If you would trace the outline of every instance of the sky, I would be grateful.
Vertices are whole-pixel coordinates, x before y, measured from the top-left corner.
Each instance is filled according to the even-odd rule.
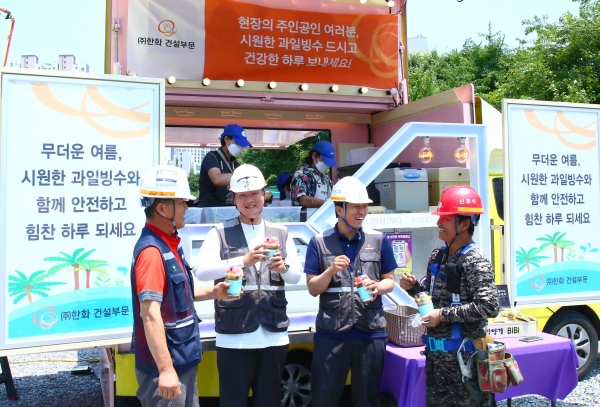
[[[16,23],[8,61],[20,63],[20,56],[24,54],[38,55],[40,63],[48,62],[56,63],[60,54],[74,54],[78,63],[85,62],[89,64],[91,73],[102,73],[104,68],[104,36],[105,0],[2,0],[0,6],[10,10],[16,18]],[[442,53],[461,48],[468,37],[478,41],[477,33],[487,33],[489,21],[492,25],[492,30],[504,33],[507,44],[513,47],[517,45],[516,38],[525,38],[522,21],[537,16],[547,15],[550,22],[555,22],[562,13],[569,11],[577,15],[579,5],[569,0],[464,0],[460,2],[453,0],[407,0],[408,36],[421,35],[428,38],[428,48]],[[0,18],[0,39],[5,38],[2,30],[8,31],[10,22]],[[7,42],[1,41],[0,50],[4,50]]]
[[[547,14],[549,22],[557,22],[560,16],[566,12],[578,15],[579,5],[569,0],[464,0],[460,2],[456,0],[407,0],[408,36],[421,35],[428,38],[428,51],[436,50],[441,53],[446,53],[461,48],[467,38],[471,38],[477,42],[481,42],[477,33],[488,33],[488,23],[491,23],[492,32],[502,32],[505,36],[505,41],[509,46],[514,47],[518,45],[516,38],[525,39],[532,36],[526,36],[522,20],[531,20],[535,16],[541,17]]]

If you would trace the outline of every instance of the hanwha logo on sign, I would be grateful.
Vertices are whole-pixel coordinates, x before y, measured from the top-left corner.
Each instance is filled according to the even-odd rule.
[[[171,20],[164,20],[158,23],[158,31],[165,35],[165,36],[169,37],[175,34],[177,31],[175,27],[175,23]]]

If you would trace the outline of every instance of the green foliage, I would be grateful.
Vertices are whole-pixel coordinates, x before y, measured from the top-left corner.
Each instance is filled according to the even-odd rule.
[[[200,174],[194,174],[194,170],[190,170],[190,172],[188,176],[188,182],[190,187],[190,191],[192,195],[194,195],[197,199],[199,196],[199,182]]]
[[[118,277],[115,281],[115,286],[124,286],[124,282],[122,278]]]
[[[504,35],[489,28],[487,34],[479,34],[480,42],[468,39],[460,50],[454,50],[446,54],[440,54],[436,52],[418,53],[409,55],[409,95],[412,101],[469,83],[474,85],[477,94],[499,109],[503,98],[529,99],[600,104],[600,0],[573,0],[581,3],[578,17],[567,12],[556,22],[550,23],[546,17],[535,17],[523,22],[526,40],[520,40],[520,45],[513,49],[504,44]]]
[[[260,169],[264,176],[268,185],[275,185],[276,178],[280,172],[286,171],[293,174],[302,163],[314,144],[319,140],[330,140],[330,133],[327,131],[322,131],[315,137],[310,137],[291,145],[286,150],[250,149],[246,149],[238,158],[239,163],[246,163],[254,165]]]
[[[94,282],[94,285],[98,287],[105,287],[110,286],[110,275],[108,274],[97,274],[96,278]]]
[[[41,270],[34,272],[29,276],[27,276],[19,270],[15,270],[15,275],[10,275],[8,278],[8,287],[9,297],[15,297],[12,303],[16,304],[21,300],[27,296],[27,290],[31,295],[34,294],[44,297],[48,297],[48,291],[50,291],[52,286],[60,285],[64,285],[64,282],[56,282],[42,281],[52,275],[43,270]]]

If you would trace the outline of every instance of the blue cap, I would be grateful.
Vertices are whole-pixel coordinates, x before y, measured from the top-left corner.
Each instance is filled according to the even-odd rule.
[[[316,143],[312,148],[319,153],[320,153],[323,160],[326,164],[332,167],[337,167],[337,163],[335,159],[335,150],[333,146],[330,142],[322,140]]]
[[[276,185],[280,193],[280,200],[282,200],[286,199],[286,194],[284,190],[284,186],[292,176],[292,175],[287,172],[281,172],[278,176],[276,181]]]
[[[242,147],[252,147],[251,143],[247,139],[246,134],[243,128],[236,124],[228,124],[221,135],[221,140],[226,136],[233,138],[238,145]]]

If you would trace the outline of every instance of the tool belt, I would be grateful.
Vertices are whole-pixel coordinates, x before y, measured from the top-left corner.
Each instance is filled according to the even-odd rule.
[[[463,383],[472,378],[473,369],[471,368],[473,356],[475,357],[478,384],[481,391],[485,393],[503,393],[510,384],[517,386],[524,380],[517,363],[514,358],[510,353],[506,352],[505,343],[493,341],[490,336],[489,341],[481,341],[475,345],[476,352],[470,358],[466,366],[460,357],[458,358],[463,376]],[[470,338],[465,338],[459,349],[459,351],[465,348],[465,343],[471,343]]]

